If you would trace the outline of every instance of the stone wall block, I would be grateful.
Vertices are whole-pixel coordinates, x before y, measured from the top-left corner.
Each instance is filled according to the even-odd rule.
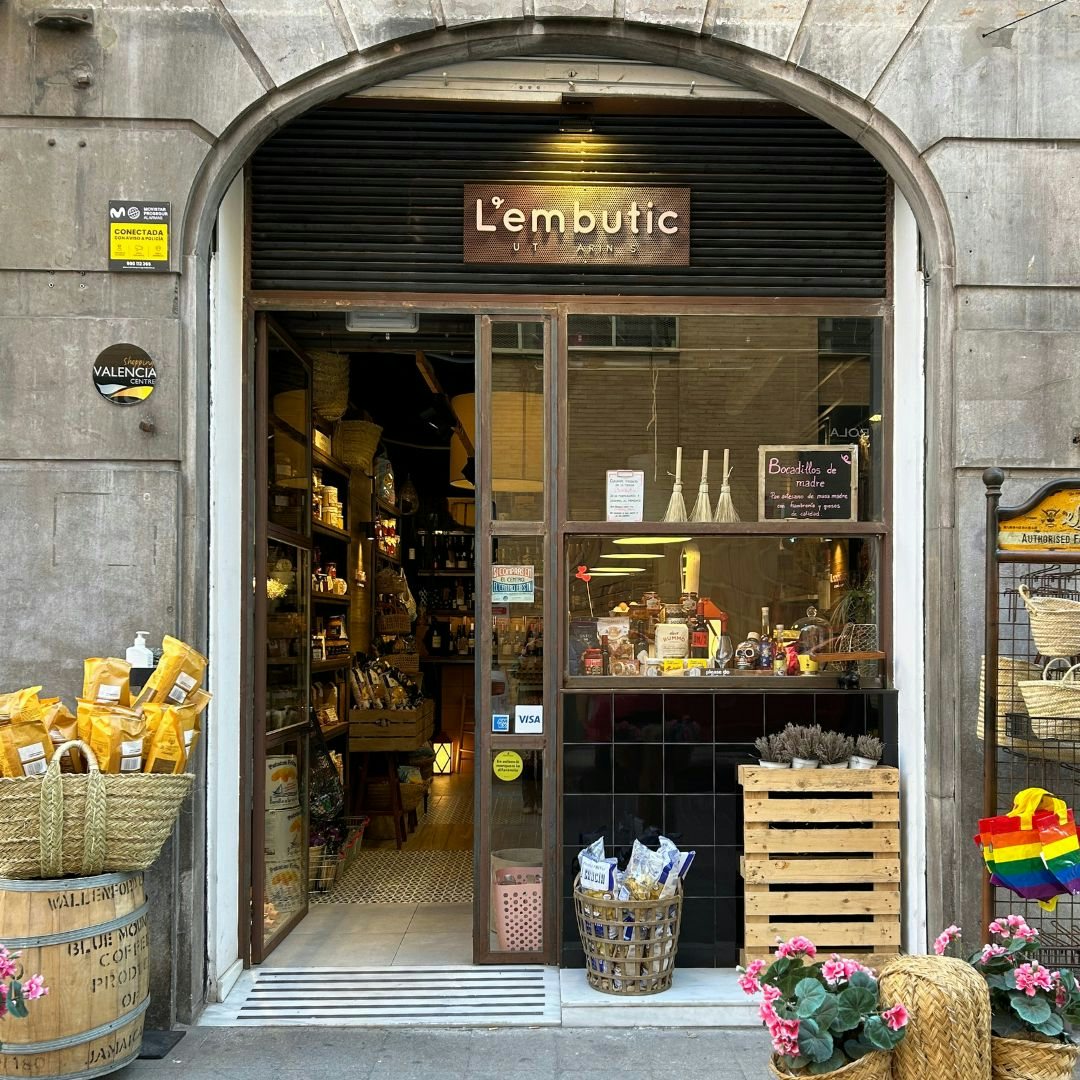
[[[521,19],[523,15],[523,0],[443,0],[442,7],[446,27],[451,28],[498,20]]]
[[[818,74],[862,97],[867,95],[913,25],[927,0],[897,0],[893,3],[852,4],[849,0],[816,0],[808,8],[803,26],[790,55],[791,62]]]
[[[957,4],[944,0],[932,0],[931,7],[875,95],[874,105],[901,127],[920,150],[952,135],[970,138],[1073,138],[1076,130],[1076,102],[1080,96],[1080,71],[1075,61],[1080,52],[1080,17],[1063,6],[1009,28],[982,36],[1017,17],[1015,4]]]
[[[0,410],[0,459],[64,459],[177,460],[180,454],[180,412],[179,325],[176,320],[87,318],[0,317],[0,371],[4,371]],[[119,406],[102,398],[92,383],[92,364],[105,347],[118,343],[132,344],[144,349],[154,362],[160,379],[149,400],[134,406]],[[141,421],[150,421],[155,428],[150,434],[139,429]]]
[[[955,388],[957,397],[956,462],[958,466],[1044,467],[1077,469],[1080,465],[1080,448],[1072,444],[1073,433],[1080,430],[1080,366],[1076,359],[1078,333],[1036,331],[968,330],[957,335]]]
[[[429,31],[437,26],[430,0],[341,0],[341,4],[360,51],[412,35]]]
[[[951,212],[956,239],[956,280],[959,285],[1075,286],[1080,279],[1080,248],[1075,241],[1080,232],[1080,201],[1076,196],[1077,177],[1080,173],[1080,143],[1036,144],[1025,142],[975,142],[952,140],[934,147],[927,159],[938,179]]]
[[[720,39],[784,59],[788,56],[808,4],[808,0],[720,0],[716,7],[716,16],[711,26],[706,26],[705,31]]]
[[[111,316],[156,319],[176,317],[178,309],[178,276],[171,274],[157,274],[74,271],[0,271],[0,316],[58,317],[63,316],[82,316],[96,318]]]
[[[314,69],[346,55],[347,49],[334,24],[331,12],[324,0],[291,0],[287,5],[275,0],[223,0],[225,6],[275,83],[280,86]]]
[[[0,462],[0,504],[13,510],[6,516],[3,686],[11,688],[40,684],[72,705],[82,686],[82,662],[85,657],[116,655],[136,629],[147,629],[153,642],[176,629],[178,474],[172,466],[34,462]]]
[[[557,17],[584,18],[613,18],[615,14],[615,0],[534,0],[534,14],[537,19]]]
[[[4,131],[4,153],[0,155],[0,237],[0,269],[43,269],[106,270],[108,266],[108,200],[113,199],[161,200],[171,202],[173,223],[170,238],[172,265],[177,266],[184,207],[194,177],[209,147],[192,131],[179,128],[104,128],[82,129],[27,121],[25,126],[14,126]]]
[[[658,5],[652,0],[627,0],[625,10],[625,18],[627,22],[639,22],[654,26],[668,27],[699,34],[703,29],[707,6],[706,0],[668,0],[666,4]]]

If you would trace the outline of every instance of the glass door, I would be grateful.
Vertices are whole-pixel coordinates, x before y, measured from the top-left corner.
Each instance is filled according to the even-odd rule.
[[[477,681],[476,889],[474,952],[476,962],[555,962],[557,937],[555,736],[554,681],[558,663],[545,662],[546,641],[557,624],[555,571],[558,561],[548,546],[555,485],[550,480],[556,443],[548,418],[554,415],[551,319],[480,316],[477,327],[477,554],[479,567],[477,625],[489,628],[478,640]]]
[[[251,884],[251,961],[260,964],[307,912],[307,776],[310,664],[311,520],[311,374],[306,360],[265,315],[256,316],[256,457],[255,600]]]

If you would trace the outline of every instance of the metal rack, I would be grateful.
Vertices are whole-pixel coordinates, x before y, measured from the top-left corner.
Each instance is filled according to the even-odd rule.
[[[1052,597],[1080,601],[1080,545],[1071,550],[1062,533],[1074,533],[1073,545],[1080,536],[1080,529],[1050,507],[1074,497],[1080,511],[1080,479],[1060,480],[1044,486],[1020,507],[1001,507],[1002,471],[990,468],[983,474],[987,500],[986,523],[985,639],[979,729],[984,745],[984,817],[1007,813],[1017,791],[1030,787],[1045,788],[1073,807],[1080,805],[1080,717],[1049,717],[1029,714],[1019,683],[1041,678],[1048,662],[1064,671],[1068,664],[1039,654],[1032,636],[1029,615],[1019,591],[1023,584],[1033,597]],[[1007,893],[1009,910],[1018,912],[1040,931],[1043,962],[1053,967],[1080,965],[1080,897],[1060,896],[1054,912],[991,885],[987,875],[983,881],[982,910],[984,927],[999,913]],[[1018,521],[1036,522],[1028,532],[1014,531]]]

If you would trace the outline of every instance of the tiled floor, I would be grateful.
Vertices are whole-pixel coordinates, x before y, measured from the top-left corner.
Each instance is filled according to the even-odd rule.
[[[266,965],[276,967],[360,967],[470,964],[472,960],[472,904],[360,904],[318,904],[267,959]]]

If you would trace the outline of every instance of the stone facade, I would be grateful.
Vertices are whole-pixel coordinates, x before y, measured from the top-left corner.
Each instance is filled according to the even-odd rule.
[[[974,919],[979,870],[969,837],[979,797],[980,746],[974,735],[981,606],[982,468],[992,464],[1011,470],[1006,502],[1025,497],[1039,482],[1080,468],[1080,369],[1074,357],[1080,337],[1080,201],[1076,181],[1080,153],[1080,13],[1064,5],[993,33],[1020,13],[1012,3],[903,0],[886,5],[837,0],[374,0],[100,0],[92,28],[64,31],[33,26],[38,0],[5,0],[0,7],[0,497],[8,512],[2,585],[6,600],[0,685],[14,688],[47,676],[49,690],[73,696],[81,657],[115,649],[135,610],[155,639],[167,630],[206,643],[208,254],[217,203],[253,148],[280,123],[319,102],[391,77],[460,60],[543,53],[621,56],[723,75],[792,102],[859,139],[889,170],[919,218],[927,283],[927,667],[928,908],[930,927]],[[156,897],[153,1026],[191,1019],[204,999],[202,801],[198,798],[150,882]],[[170,199],[173,212],[173,273],[138,275],[107,272],[107,199]],[[158,358],[162,383],[146,408],[113,409],[91,390],[89,364],[105,344],[135,339]]]

